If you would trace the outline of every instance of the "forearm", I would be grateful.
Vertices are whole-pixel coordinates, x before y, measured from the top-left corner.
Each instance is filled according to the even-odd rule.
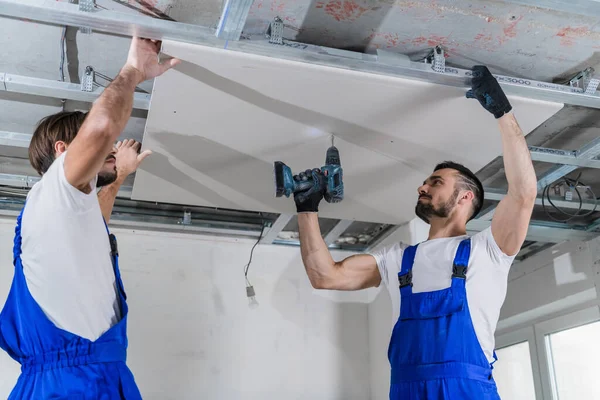
[[[112,212],[117,195],[124,180],[124,178],[117,178],[117,180],[111,184],[106,186],[102,187],[98,193],[98,200],[100,205],[101,211],[106,223],[109,223]]]
[[[307,274],[314,288],[325,288],[329,286],[334,279],[333,278],[336,269],[336,265],[321,234],[317,213],[298,213],[298,220],[301,252],[302,258]]]
[[[498,119],[498,122],[502,138],[504,167],[508,185],[508,194],[514,198],[524,201],[534,199],[537,195],[537,178],[533,166],[530,153],[523,133],[513,113],[508,113]]]
[[[109,86],[105,90],[94,105],[74,140],[69,147],[65,161],[65,173],[68,180],[72,185],[83,190],[88,187],[89,183],[101,168],[112,148],[115,141],[121,133],[127,122],[131,112],[134,92],[136,85],[141,79],[140,72],[134,68],[126,66]]]
[[[132,111],[134,94],[136,86],[142,81],[143,77],[141,72],[134,68],[129,66],[125,66],[118,75],[104,91],[92,108],[87,118],[91,121],[108,119],[112,123],[109,125],[110,133],[110,139],[106,145],[106,152],[110,151],[111,147],[123,130],[128,121]]]

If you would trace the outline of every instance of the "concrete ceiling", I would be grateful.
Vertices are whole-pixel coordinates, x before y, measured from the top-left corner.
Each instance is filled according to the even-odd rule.
[[[263,35],[273,17],[280,16],[286,25],[283,37],[305,43],[370,53],[382,49],[418,57],[425,51],[438,44],[446,48],[447,64],[467,68],[477,64],[485,64],[497,73],[546,81],[567,77],[589,66],[596,66],[600,60],[599,49],[600,29],[597,18],[554,11],[502,1],[467,1],[461,0],[417,1],[370,0],[255,0],[249,14],[244,31],[245,35]],[[218,0],[198,1],[188,0],[151,0],[152,5],[178,21],[215,27],[219,17],[223,1]]]

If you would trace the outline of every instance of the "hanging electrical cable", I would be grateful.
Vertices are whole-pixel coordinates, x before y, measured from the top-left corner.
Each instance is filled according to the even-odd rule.
[[[250,266],[252,262],[253,254],[256,247],[260,242],[263,236],[264,231],[265,227],[264,221],[262,219],[262,213],[261,216],[261,223],[262,227],[258,238],[251,250],[249,259],[248,263],[244,267],[244,273],[246,285],[246,294],[249,300],[249,304],[250,308],[255,308],[259,305],[255,297],[255,291],[253,287],[248,278],[248,273]]]
[[[598,198],[593,191],[591,187],[580,181],[581,171],[575,180],[573,179],[565,177],[555,183],[547,185],[543,190],[542,197],[542,206],[546,215],[554,221],[564,223],[569,222],[576,218],[583,218],[591,215],[596,211],[598,204]],[[564,184],[570,189],[574,190],[578,198],[579,204],[577,211],[574,213],[570,213],[564,210],[555,204],[550,197],[550,193],[558,186]],[[583,198],[578,187],[580,184],[587,187],[591,194],[594,201],[594,208],[585,213],[580,214],[583,208]],[[552,216],[547,208],[546,201],[551,205],[554,210],[567,217],[562,219]]]

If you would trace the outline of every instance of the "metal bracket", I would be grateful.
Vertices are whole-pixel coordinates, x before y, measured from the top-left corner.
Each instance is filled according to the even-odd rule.
[[[584,90],[585,90],[590,82],[595,71],[593,67],[589,67],[578,73],[572,78],[570,79],[569,84],[572,87],[578,88]]]
[[[596,78],[591,78],[585,90],[585,94],[591,95],[595,94],[595,93],[597,89],[600,84],[600,79]]]
[[[440,73],[444,73],[445,71],[445,56],[444,51],[442,47],[438,45],[433,50],[433,60],[432,69],[436,72]]]
[[[187,210],[185,210],[182,222],[183,225],[191,225],[192,221],[192,218],[191,211]]]
[[[95,75],[94,69],[90,66],[87,66],[84,74],[81,80],[81,90],[87,92],[91,92],[93,91],[93,87]]]
[[[92,12],[95,8],[95,0],[79,0],[78,9],[82,12]],[[88,27],[80,27],[79,29],[81,33],[87,34],[91,34],[92,33],[92,29]]]
[[[284,25],[283,21],[280,17],[276,17],[271,23],[268,30],[267,34],[269,37],[269,42],[273,44],[283,44],[283,31]]]

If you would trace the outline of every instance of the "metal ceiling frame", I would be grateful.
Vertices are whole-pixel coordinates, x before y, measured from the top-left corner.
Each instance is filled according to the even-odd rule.
[[[5,72],[0,72],[0,91],[19,93],[60,99],[80,101],[92,103],[100,96],[104,89],[103,87],[99,87],[95,88],[91,91],[82,90],[80,84],[57,81],[7,73]],[[148,110],[150,103],[150,94],[134,92],[133,108],[136,109]]]
[[[0,186],[4,186],[18,188],[25,188],[29,189],[42,178],[38,176],[33,176],[14,174],[0,173]],[[132,189],[134,189],[130,186],[122,185],[116,196],[125,199],[131,199]]]
[[[279,234],[287,225],[292,219],[294,215],[290,214],[280,214],[276,221],[270,226],[268,231],[263,237],[260,242],[262,244],[271,244],[277,239]]]
[[[554,182],[558,179],[565,176],[578,168],[576,165],[561,165],[553,168],[542,177],[538,179],[538,191],[543,190],[544,187]],[[593,159],[599,155],[600,155],[600,137],[598,137],[581,148],[577,152],[577,158],[582,159]]]
[[[216,36],[221,39],[228,40],[239,40],[243,29],[245,25],[247,17],[252,6],[254,0],[226,0],[216,31]]]
[[[194,25],[162,20],[149,17],[96,9],[92,12],[81,12],[75,4],[55,2],[50,6],[43,6],[17,3],[13,1],[0,0],[0,16],[38,21],[51,24],[88,27],[97,32],[130,36],[137,35],[148,38],[162,40],[168,39],[276,58],[404,78],[463,88],[469,88],[472,71],[445,66],[444,72],[436,72],[431,64],[409,61],[379,62],[377,56],[310,45],[284,40],[282,45],[270,44],[268,40],[247,40],[231,41],[218,39],[214,30]],[[508,95],[515,95],[534,99],[596,108],[600,108],[600,96],[597,91],[590,94],[581,88],[501,75],[494,75],[498,80]]]
[[[583,229],[571,229],[568,225],[538,221],[532,221],[528,233],[526,240],[552,243],[556,243],[567,240],[589,240],[597,236],[591,226]],[[193,228],[182,227],[165,220],[162,216],[156,220],[155,215],[137,218],[131,215],[124,218],[122,214],[114,219],[115,223],[119,221],[126,221],[117,223],[135,229],[146,229],[155,230],[164,226],[166,231],[184,231],[202,233],[208,233],[212,232],[197,226]],[[260,244],[276,244],[299,245],[298,240],[288,240],[278,239],[278,235],[295,215],[292,214],[280,214],[263,236]],[[0,185],[18,188],[30,188],[41,178],[22,175],[8,174],[0,174]],[[324,239],[329,248],[340,248],[336,243],[336,239],[343,234],[354,221],[348,220],[341,220],[325,235]],[[467,226],[467,231],[471,233],[478,232],[491,226],[491,221],[477,220],[471,220]],[[124,199],[130,199],[132,188],[128,186],[122,186],[117,196]],[[494,198],[499,198],[503,195],[497,191],[492,191]],[[232,228],[231,236],[240,236],[239,232]],[[0,215],[7,210],[0,203]],[[215,233],[222,234],[226,229],[219,229]],[[374,240],[379,243],[385,237],[379,237]],[[389,229],[388,234],[392,233],[395,229]]]
[[[529,146],[531,157],[533,161],[538,161],[557,164],[561,164],[581,167],[594,168],[600,168],[600,160],[586,157],[581,154],[581,150],[564,150],[533,146]]]
[[[593,210],[595,206],[595,202],[588,200],[583,200],[580,205],[579,200],[568,201],[561,197],[551,196],[550,199],[554,205],[563,209],[568,209],[575,210],[579,209],[587,211]],[[485,200],[500,201],[506,196],[507,192],[502,190],[491,188],[484,188],[484,196]],[[548,202],[544,200],[545,203],[542,202],[542,197],[538,196],[535,201],[535,205],[542,205]],[[597,208],[600,212],[600,201],[598,201],[598,206]]]
[[[32,134],[12,132],[6,131],[0,131],[0,146],[6,146],[11,147],[24,148],[28,149],[31,140]]]
[[[275,45],[266,40],[238,40],[252,0],[227,0],[217,31],[194,25],[162,20],[149,17],[96,9],[91,12],[81,12],[75,4],[57,2],[49,6],[22,4],[6,0],[0,0],[0,16],[38,21],[44,23],[82,27],[107,34],[131,36],[135,35],[160,40],[169,39],[246,53],[377,74],[392,76],[463,88],[469,88],[472,71],[447,66],[436,71],[433,64],[412,61],[398,57],[383,57],[282,40],[282,45]],[[576,105],[600,109],[600,94],[595,89],[587,91],[582,88],[499,75],[494,75],[508,95],[515,95],[533,99]],[[0,72],[0,90],[4,90],[43,96],[92,102],[101,94],[102,88],[89,92],[82,91],[79,85],[9,74]],[[538,187],[549,179],[555,180],[581,166],[599,168],[600,160],[593,160],[600,152],[600,147],[583,149],[579,153],[531,146],[532,159],[564,165],[555,168],[538,182]],[[567,229],[532,221],[529,233],[528,240],[552,242],[573,239],[582,241],[597,235],[590,230]],[[292,217],[283,213],[273,224],[261,242],[280,243],[277,236]],[[341,220],[324,238],[330,246],[354,221]],[[34,177],[0,176],[0,184],[31,185],[36,182]],[[468,230],[483,230],[491,223],[492,210],[478,220],[470,221]],[[150,95],[136,93],[135,108],[149,109]],[[23,141],[6,134],[5,138],[22,148]],[[501,194],[491,192],[489,196],[498,198]],[[121,194],[130,198],[130,192]]]
[[[551,243],[559,243],[565,241],[586,241],[594,239],[598,236],[596,233],[584,230],[569,229],[557,227],[557,224],[546,223],[538,221],[532,221],[529,226],[526,239],[528,241],[533,241]],[[479,232],[491,226],[491,221],[489,221],[474,219],[467,224],[467,233],[474,233]]]
[[[580,167],[579,165],[559,165],[552,168],[539,178],[537,184],[538,192],[544,189],[548,185],[565,176]],[[577,160],[576,164],[580,164],[580,162],[592,160],[600,155],[600,138],[596,138],[573,153],[574,160]],[[481,215],[476,219],[481,220],[488,221],[492,219],[496,209],[496,205],[486,210],[484,214]],[[546,161],[554,157],[552,154],[544,154],[539,161]],[[541,205],[541,198],[540,196],[536,202],[537,205],[539,199]],[[551,161],[555,163],[557,161]]]

